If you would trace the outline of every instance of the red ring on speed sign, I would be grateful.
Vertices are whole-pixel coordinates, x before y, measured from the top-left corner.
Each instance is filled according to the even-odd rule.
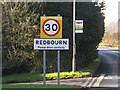
[[[48,36],[54,36],[58,34],[60,30],[60,23],[55,19],[49,19],[45,20],[42,26],[43,32]],[[44,31],[44,26],[47,21],[48,21],[51,20],[55,21],[58,25],[58,31],[54,34],[50,34],[46,33],[45,29]]]

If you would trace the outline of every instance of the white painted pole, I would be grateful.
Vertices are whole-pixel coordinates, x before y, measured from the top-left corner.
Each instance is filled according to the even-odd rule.
[[[75,72],[76,68],[76,64],[75,61],[76,63],[75,57],[76,53],[76,49],[75,36],[75,0],[73,0],[73,52],[72,65],[72,72]]]

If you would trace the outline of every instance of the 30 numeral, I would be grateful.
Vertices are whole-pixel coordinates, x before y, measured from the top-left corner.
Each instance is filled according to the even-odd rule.
[[[51,31],[49,30],[56,31],[57,31],[58,27],[57,24],[51,24],[53,25],[49,24],[44,25],[46,26],[45,29],[47,31]]]

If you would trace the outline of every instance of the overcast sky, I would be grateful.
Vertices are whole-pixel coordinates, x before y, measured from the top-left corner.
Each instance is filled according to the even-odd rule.
[[[106,9],[105,12],[105,23],[107,26],[110,22],[114,21],[117,22],[118,20],[118,3],[120,0],[105,0]]]

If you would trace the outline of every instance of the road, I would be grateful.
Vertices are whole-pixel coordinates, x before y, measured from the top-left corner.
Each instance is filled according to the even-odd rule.
[[[98,50],[99,57],[101,60],[101,62],[99,66],[96,70],[96,71],[93,76],[91,82],[90,80],[90,84],[88,84],[87,88],[84,90],[120,90],[120,80],[119,82],[120,78],[120,60],[119,62],[120,54],[120,50],[117,48],[113,48],[102,46],[103,47],[99,47]]]
[[[109,75],[116,75],[120,74],[119,72],[118,74],[118,65],[119,67],[118,63],[119,65],[120,63],[118,60],[120,57],[120,51],[116,48],[110,48],[104,47],[100,47],[98,48],[99,52],[99,56],[101,60],[102,60],[100,65],[99,68],[98,68],[96,73],[94,74],[97,75],[104,74],[108,76]]]
[[[120,60],[119,62],[120,54],[120,50],[117,48],[100,47],[98,48],[99,52],[99,58],[101,59],[101,63],[95,73],[94,76],[101,76],[99,75],[103,74],[105,75],[100,84],[99,83],[99,87],[118,87],[120,86],[119,83],[120,83],[119,81],[120,77],[119,79],[120,71],[119,72],[120,68],[119,70],[120,64]]]

